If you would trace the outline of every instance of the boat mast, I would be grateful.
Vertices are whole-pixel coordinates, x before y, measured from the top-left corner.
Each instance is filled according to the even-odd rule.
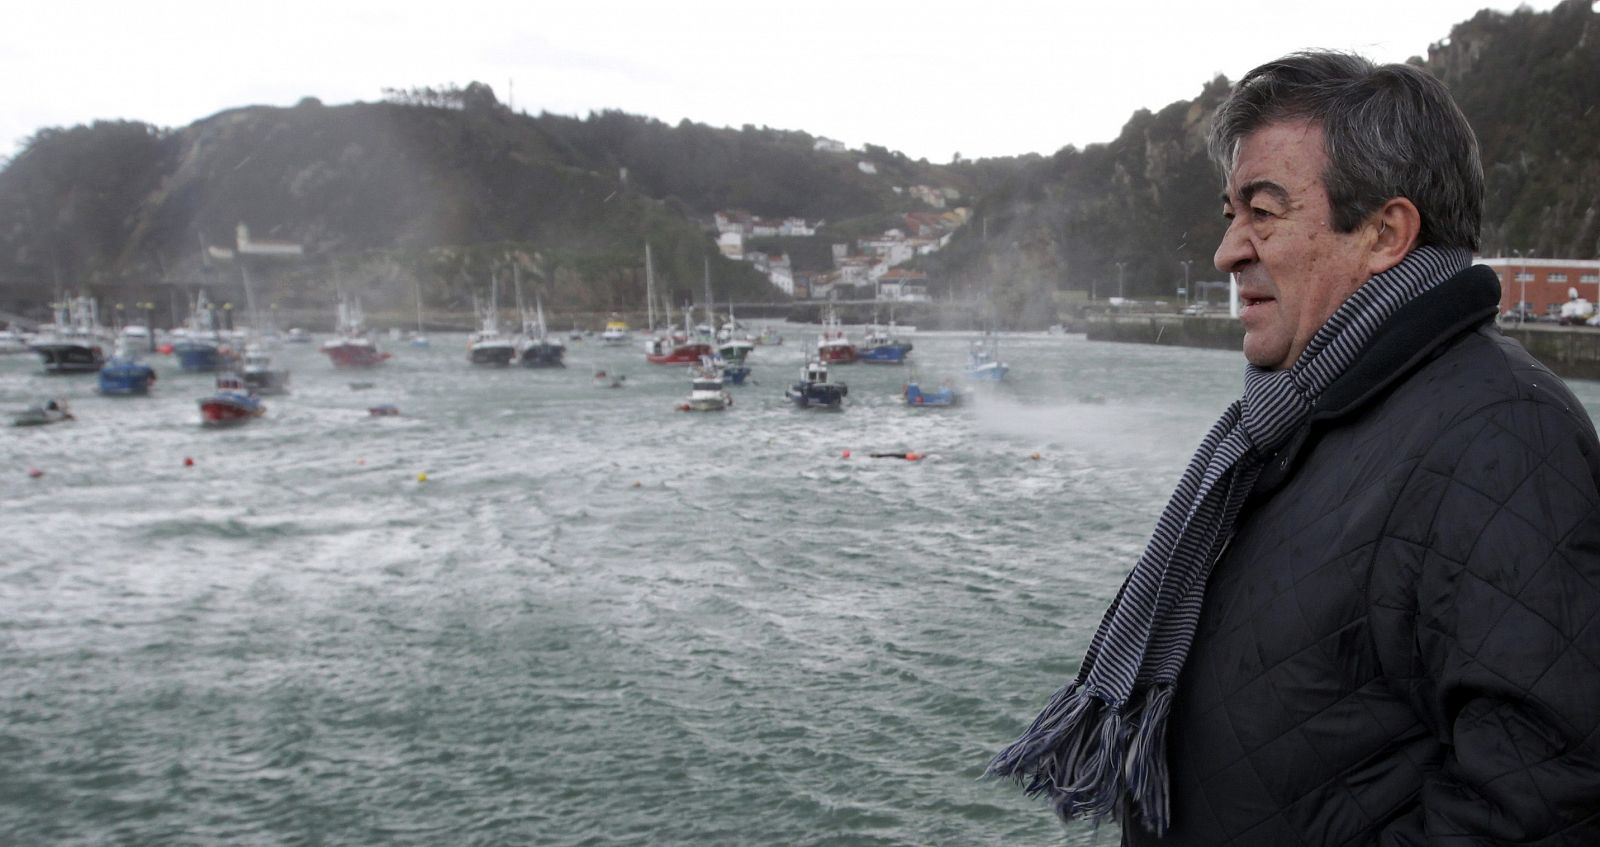
[[[417,332],[419,336],[423,333],[422,294],[420,281],[420,277],[414,277],[416,297],[416,310]]]
[[[648,316],[647,331],[652,333],[656,330],[655,316],[653,264],[650,244],[646,242],[646,251],[647,291],[647,312]]]
[[[716,332],[713,304],[713,300],[709,272],[709,256],[705,256],[704,261],[704,285],[706,301],[706,315],[707,327],[714,341]]]

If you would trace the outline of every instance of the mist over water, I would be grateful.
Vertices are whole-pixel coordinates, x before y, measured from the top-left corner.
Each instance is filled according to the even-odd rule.
[[[565,371],[481,370],[466,365],[464,338],[438,338],[430,351],[389,345],[396,358],[372,373],[335,372],[313,348],[280,347],[276,364],[293,369],[293,395],[267,398],[267,417],[230,431],[201,429],[195,403],[212,381],[159,358],[155,397],[99,399],[92,378],[43,377],[30,357],[0,358],[0,408],[10,412],[41,396],[65,396],[80,419],[60,426],[0,431],[0,679],[0,841],[10,844],[1116,844],[1116,829],[1060,828],[1045,805],[979,776],[988,757],[1023,728],[1053,689],[1069,679],[1100,615],[1143,543],[1189,453],[1241,384],[1237,353],[1088,343],[1078,336],[1005,336],[1000,350],[1015,378],[949,410],[903,408],[898,388],[913,368],[835,367],[851,392],[843,413],[796,411],[781,396],[814,333],[789,326],[785,346],[757,348],[752,379],[725,414],[677,413],[689,385],[682,368],[646,365],[639,350],[572,341]],[[917,334],[914,358],[924,383],[959,374],[970,335]],[[620,391],[592,387],[594,367],[629,377]],[[1590,410],[1600,407],[1600,383],[1573,383]],[[867,458],[868,452],[925,452],[922,462]],[[394,402],[401,417],[369,418],[367,407]]]

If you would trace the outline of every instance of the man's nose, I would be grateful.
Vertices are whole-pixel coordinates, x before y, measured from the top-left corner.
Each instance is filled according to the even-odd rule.
[[[1230,222],[1214,255],[1214,265],[1221,273],[1236,273],[1245,265],[1256,258],[1254,247],[1245,230],[1245,224],[1238,217]]]

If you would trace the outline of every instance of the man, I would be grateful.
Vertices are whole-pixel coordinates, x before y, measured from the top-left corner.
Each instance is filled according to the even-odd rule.
[[[1245,76],[1215,116],[1210,151],[1224,171],[1226,229],[1215,263],[1239,281],[1247,364],[1244,393],[1204,439],[1140,559],[1092,639],[1079,674],[989,768],[1051,798],[1062,817],[1119,818],[1128,844],[1600,844],[1600,446],[1586,412],[1555,376],[1497,331],[1498,278],[1469,264],[1477,243],[1484,182],[1473,133],[1441,84],[1417,69],[1332,53],[1302,53],[1263,65]]]

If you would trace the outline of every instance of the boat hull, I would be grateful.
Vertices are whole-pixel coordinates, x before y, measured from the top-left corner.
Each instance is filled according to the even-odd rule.
[[[177,359],[181,370],[185,372],[213,372],[226,369],[232,365],[232,358],[216,345],[203,343],[181,342],[172,346],[172,353]]]
[[[702,358],[713,355],[714,351],[711,345],[700,343],[678,345],[665,354],[657,354],[651,353],[646,355],[647,362],[660,365],[691,364],[699,363]]]
[[[391,354],[379,352],[371,343],[329,343],[321,349],[329,358],[335,368],[347,369],[370,368],[380,365],[389,358]]]
[[[147,395],[156,380],[155,372],[150,366],[135,362],[122,362],[114,360],[99,371],[98,378],[98,390],[102,395],[115,396],[130,396]]]
[[[102,348],[99,344],[72,342],[49,342],[33,344],[30,348],[42,358],[47,373],[56,374],[85,373],[97,372],[104,366],[106,359]]]
[[[826,364],[850,364],[856,362],[858,358],[857,350],[851,345],[826,345],[818,347],[818,358]]]
[[[290,372],[285,370],[246,370],[241,374],[244,384],[256,394],[266,396],[287,394],[289,390]]]
[[[565,349],[562,345],[547,343],[531,343],[521,351],[519,361],[522,366],[533,368],[562,368],[566,365],[563,360]]]
[[[222,392],[198,401],[203,423],[212,426],[238,425],[265,413],[265,408],[257,399],[248,395],[231,392]]]
[[[469,362],[474,365],[497,367],[508,366],[516,354],[515,348],[509,345],[484,345],[469,348]]]
[[[862,363],[873,364],[903,364],[914,346],[909,343],[894,343],[870,347],[860,352],[859,359]]]
[[[937,391],[931,393],[922,391],[917,383],[909,383],[904,388],[903,395],[906,405],[919,408],[935,408],[955,406],[959,404],[959,395],[952,389],[948,387],[942,387]]]
[[[848,391],[846,386],[839,384],[795,383],[786,390],[786,395],[797,407],[806,408],[837,409],[842,407],[842,402]]]

